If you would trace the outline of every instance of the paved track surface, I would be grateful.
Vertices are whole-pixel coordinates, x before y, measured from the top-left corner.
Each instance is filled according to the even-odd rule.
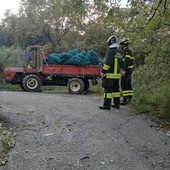
[[[120,110],[113,109],[110,111],[105,111],[99,110],[98,106],[103,102],[103,97],[92,94],[80,95],[73,95],[66,93],[48,93],[10,92],[0,91],[0,121],[3,121],[7,125],[15,129],[16,134],[16,144],[10,153],[9,160],[4,166],[0,167],[1,170],[170,170],[170,136],[166,133],[159,131],[154,127],[157,125],[153,122],[140,116],[133,116],[127,106],[122,106]]]

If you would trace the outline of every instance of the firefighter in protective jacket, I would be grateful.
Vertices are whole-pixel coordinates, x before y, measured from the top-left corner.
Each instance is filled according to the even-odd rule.
[[[125,105],[129,103],[132,98],[133,94],[131,80],[132,75],[133,71],[133,62],[134,58],[132,54],[132,52],[129,48],[129,43],[130,45],[129,39],[125,38],[124,39],[120,41],[122,42],[120,44],[124,52],[122,60],[122,64],[121,65],[122,69],[121,86],[122,90],[123,100],[121,103],[121,105]]]
[[[108,110],[112,109],[111,108],[111,106],[115,108],[119,109],[120,105],[120,98],[119,81],[121,76],[120,72],[121,68],[121,58],[118,56],[120,56],[117,51],[117,49],[119,46],[117,43],[117,37],[113,35],[114,36],[109,37],[109,38],[107,41],[109,48],[109,53],[108,51],[106,62],[103,67],[102,71],[104,74],[104,80],[105,80],[103,84],[104,90],[104,101],[103,106],[98,107],[101,109]],[[111,105],[112,101],[112,97],[113,99],[114,105]]]

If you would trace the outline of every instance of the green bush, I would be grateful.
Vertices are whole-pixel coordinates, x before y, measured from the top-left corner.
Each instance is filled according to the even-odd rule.
[[[167,119],[165,120],[170,121],[170,90],[168,86],[164,86],[160,88],[156,91],[156,92],[152,97],[150,102],[151,102],[152,107],[154,108],[155,114],[158,114],[161,119]]]
[[[169,84],[170,80],[168,78],[167,73],[167,69],[161,69],[153,71],[152,68],[148,68],[146,64],[145,66],[140,68],[135,72],[134,73],[133,77],[134,83],[134,105],[138,113],[145,113],[151,116],[161,123],[166,123],[170,122],[170,91]]]
[[[137,109],[138,113],[149,113],[150,109],[149,102],[149,96],[147,94],[143,93],[141,93],[137,91],[134,96],[135,96],[134,102],[135,106]]]
[[[139,113],[146,113],[154,118],[161,124],[163,123],[167,125],[168,124],[170,124],[170,90],[169,86],[170,82],[170,66],[169,68],[170,62],[169,57],[170,51],[169,49],[170,41],[168,37],[166,40],[164,39],[158,43],[153,47],[151,52],[149,56],[146,58],[144,66],[139,67],[134,73],[133,77],[134,83],[134,105]]]
[[[0,62],[2,66],[3,64],[3,67],[11,66],[12,68],[12,66],[16,67],[20,67],[23,66],[25,59],[25,54],[24,50],[18,47],[17,47],[11,46],[13,47],[7,48],[4,47],[0,48]]]
[[[16,48],[12,46],[13,47],[8,48],[2,47],[0,49],[0,82],[1,84],[4,83],[3,76],[2,74],[5,67],[22,67],[24,65],[25,59],[25,54],[23,49],[22,51],[22,49],[18,47]]]

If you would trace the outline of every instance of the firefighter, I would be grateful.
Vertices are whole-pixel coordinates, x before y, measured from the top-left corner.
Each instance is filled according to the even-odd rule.
[[[121,58],[118,56],[120,56],[117,51],[117,49],[119,46],[117,42],[117,37],[114,35],[110,37],[109,38],[107,41],[109,48],[109,52],[108,52],[106,61],[103,67],[102,71],[104,75],[104,83],[102,83],[102,84],[104,88],[104,101],[103,106],[98,107],[101,109],[108,110],[112,109],[111,108],[111,106],[114,108],[119,109],[120,107],[120,98],[119,81],[121,76],[120,72],[121,68]],[[114,104],[115,105],[111,105],[112,101],[112,97],[113,99]]]
[[[133,94],[132,86],[131,81],[131,79],[133,71],[133,62],[134,58],[132,54],[132,52],[129,48],[129,45],[130,43],[128,38],[125,38],[121,40],[120,44],[124,53],[122,59],[122,65],[121,63],[122,71],[121,84],[123,99],[123,101],[121,101],[121,105],[125,105],[129,103],[132,98]]]

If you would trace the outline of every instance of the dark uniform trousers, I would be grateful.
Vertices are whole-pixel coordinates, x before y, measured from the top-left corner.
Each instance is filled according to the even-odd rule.
[[[104,93],[104,106],[110,106],[112,101],[112,97],[113,99],[113,101],[115,105],[120,105],[120,96],[119,81],[121,79],[108,79],[107,77],[106,82]]]
[[[123,99],[126,100],[128,99],[126,98],[131,99],[133,95],[133,93],[131,81],[131,79],[133,71],[132,69],[128,69],[126,72],[125,76],[122,76],[121,79],[121,86],[123,95]]]

